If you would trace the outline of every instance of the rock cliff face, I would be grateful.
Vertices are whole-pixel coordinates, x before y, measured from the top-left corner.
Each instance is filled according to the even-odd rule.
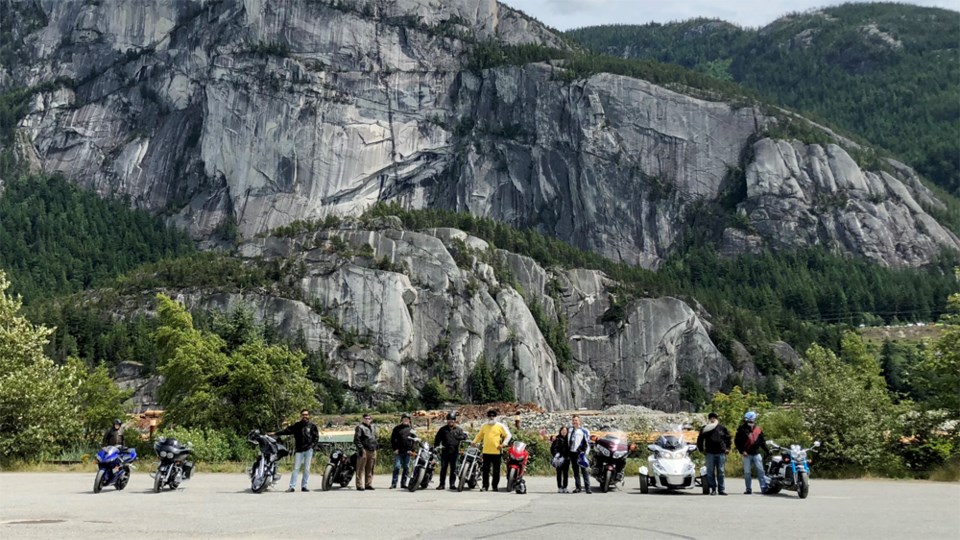
[[[242,244],[237,251],[238,258],[282,259],[290,272],[288,293],[179,291],[178,295],[190,308],[229,310],[243,305],[286,336],[301,336],[309,348],[325,352],[335,374],[362,400],[380,401],[398,398],[409,388],[419,389],[434,375],[446,382],[454,393],[470,398],[470,373],[481,358],[491,364],[502,363],[511,368],[516,399],[535,402],[549,409],[644,403],[668,411],[690,406],[681,400],[678,379],[685,374],[693,375],[706,390],[715,391],[734,370],[709,339],[707,324],[686,304],[674,298],[640,299],[626,306],[621,317],[613,321],[603,316],[611,306],[612,289],[618,284],[593,270],[546,270],[529,258],[489,247],[486,242],[454,229],[436,229],[419,232],[390,228],[366,231],[356,224],[344,229],[323,230],[290,238],[261,237]],[[559,360],[539,325],[559,325],[566,320],[571,352],[569,364]],[[539,323],[530,311],[534,302],[544,312]]]
[[[4,11],[17,19],[17,60],[0,69],[2,88],[50,83],[33,96],[15,153],[105,195],[126,195],[137,206],[170,214],[170,219],[203,240],[234,227],[244,239],[297,219],[356,213],[378,200],[398,200],[412,207],[432,206],[464,210],[538,230],[619,259],[655,268],[688,227],[685,218],[698,202],[719,200],[732,167],[749,169],[749,197],[740,205],[753,227],[726,231],[728,252],[819,243],[887,265],[920,265],[933,259],[942,247],[960,248],[957,237],[941,228],[916,202],[937,203],[903,166],[894,174],[862,171],[841,147],[794,147],[792,143],[754,140],[772,120],[754,108],[698,99],[639,80],[604,73],[569,83],[556,75],[562,68],[545,64],[470,70],[470,54],[478,42],[532,43],[564,48],[564,42],[539,24],[492,0],[118,0],[110,2],[0,0]],[[756,144],[750,163],[739,163],[749,144]]]
[[[236,256],[291,259],[300,267],[288,296],[253,292],[179,291],[191,307],[224,308],[242,303],[254,307],[259,316],[331,356],[337,375],[360,394],[387,399],[438,376],[466,395],[468,375],[480,357],[512,366],[517,397],[553,408],[636,403],[668,409],[682,408],[679,381],[692,375],[706,390],[715,390],[734,370],[710,341],[708,324],[688,305],[674,298],[647,298],[622,306],[614,302],[612,281],[595,271],[545,269],[525,257],[496,250],[458,230],[403,231],[396,222],[282,239],[262,234],[297,220],[359,213],[377,201],[461,210],[538,230],[611,257],[654,269],[691,227],[689,214],[733,199],[738,225],[716,231],[727,254],[817,244],[889,265],[923,265],[960,241],[923,210],[941,205],[903,164],[891,163],[887,171],[863,171],[843,148],[763,138],[774,120],[755,108],[702,99],[633,78],[603,73],[570,82],[560,62],[474,69],[472,52],[484,41],[568,47],[547,28],[492,0],[0,0],[0,11],[11,24],[12,45],[0,44],[0,91],[34,86],[27,113],[18,123],[11,155],[33,169],[56,172],[105,196],[127,196],[133,205],[166,215],[201,241],[236,244]],[[570,352],[559,359],[538,324],[565,325]],[[351,247],[353,257],[332,250],[333,235]],[[502,267],[514,277],[504,283]]]

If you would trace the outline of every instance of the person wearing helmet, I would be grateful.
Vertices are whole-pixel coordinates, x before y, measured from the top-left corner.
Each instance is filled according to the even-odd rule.
[[[744,420],[737,430],[734,441],[735,446],[742,457],[745,483],[746,487],[744,494],[748,495],[752,494],[752,468],[756,468],[762,494],[767,488],[763,470],[762,460],[760,453],[769,454],[762,430],[757,424],[757,412],[749,411],[744,416]]]
[[[122,423],[120,419],[115,419],[111,428],[108,428],[105,433],[102,442],[102,446],[124,446],[124,437],[122,427]]]
[[[498,490],[502,458],[501,451],[509,442],[512,436],[507,426],[496,420],[498,414],[496,410],[490,409],[487,414],[487,422],[481,428],[474,440],[474,444],[482,444],[482,472],[483,486],[481,491],[487,491],[491,485],[490,473],[492,469],[492,486],[494,493]]]
[[[390,489],[395,489],[397,486],[397,480],[402,467],[401,489],[406,489],[409,472],[410,452],[411,417],[406,413],[402,413],[400,424],[393,429],[391,436],[391,445],[394,455],[394,465]]]
[[[440,470],[438,490],[444,490],[448,468],[449,470],[449,489],[455,490],[456,465],[458,457],[459,444],[468,438],[466,434],[457,424],[457,417],[456,412],[452,411],[446,415],[446,424],[439,429],[435,436],[434,445],[440,452],[441,466]]]
[[[719,416],[715,411],[708,414],[708,423],[701,429],[697,439],[697,449],[705,456],[707,471],[707,483],[711,495],[717,495],[719,489],[719,495],[726,495],[725,486],[724,469],[727,455],[730,451],[731,445],[731,437],[726,427],[719,422]]]

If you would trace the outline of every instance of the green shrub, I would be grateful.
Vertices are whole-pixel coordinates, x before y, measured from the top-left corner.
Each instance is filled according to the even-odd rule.
[[[196,461],[200,462],[215,463],[229,460],[234,457],[234,448],[231,444],[230,436],[218,430],[210,429],[173,427],[164,429],[159,433],[158,437],[174,438],[184,445],[192,444],[193,452]]]

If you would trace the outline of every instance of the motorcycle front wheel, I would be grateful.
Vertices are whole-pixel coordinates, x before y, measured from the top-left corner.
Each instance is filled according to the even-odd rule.
[[[467,481],[467,468],[465,466],[461,468],[459,476],[458,475],[457,490],[458,492],[462,492]]]
[[[158,469],[155,473],[154,480],[154,484],[153,488],[155,493],[159,493],[161,491],[163,483],[163,474],[162,470]]]
[[[418,466],[415,471],[410,481],[408,481],[408,491],[412,493],[416,491],[419,487],[424,478],[425,470],[422,466]]]
[[[612,485],[612,480],[613,472],[608,470],[605,474],[603,481],[601,485],[601,491],[605,493],[609,491]]]
[[[328,464],[325,468],[322,479],[321,490],[324,491],[328,491],[332,489],[333,479],[333,464]]]
[[[809,490],[809,481],[807,475],[804,473],[800,473],[798,476],[798,494],[800,499],[804,499],[807,498]]]
[[[509,493],[513,491],[516,484],[517,476],[517,469],[511,467],[508,472],[507,476],[507,480],[506,491]]]
[[[99,469],[95,477],[93,489],[94,493],[100,493],[103,486],[105,474],[105,469]]]

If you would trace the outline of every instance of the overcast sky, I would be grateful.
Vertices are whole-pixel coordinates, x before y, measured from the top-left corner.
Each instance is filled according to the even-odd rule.
[[[845,3],[845,0],[615,0],[499,0],[508,5],[519,9],[551,26],[561,30],[603,24],[638,24],[677,21],[698,17],[719,18],[742,26],[755,27],[764,26],[786,13]],[[960,9],[960,0],[913,0],[906,3],[927,6],[943,7],[955,10]]]

